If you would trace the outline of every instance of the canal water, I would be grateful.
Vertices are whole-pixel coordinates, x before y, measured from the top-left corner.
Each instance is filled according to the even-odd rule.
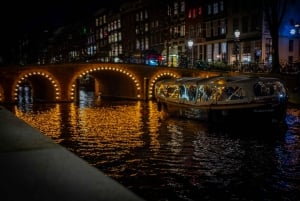
[[[260,127],[252,124],[250,119],[243,117],[250,123],[241,128],[237,125],[210,125],[192,120],[173,118],[159,112],[155,101],[93,100],[86,99],[78,104],[71,103],[25,104],[7,106],[14,114],[38,129],[57,143],[63,146],[143,198],[148,201],[179,201],[218,200],[271,201],[275,200],[294,201],[300,199],[300,109],[291,105],[287,110],[286,125],[278,128],[260,125]]]

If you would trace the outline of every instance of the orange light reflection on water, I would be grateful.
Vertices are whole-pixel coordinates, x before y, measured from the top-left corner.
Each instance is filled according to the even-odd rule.
[[[23,120],[46,135],[51,137],[53,139],[58,139],[61,133],[61,122],[60,109],[61,109],[59,104],[56,105],[47,109],[49,110],[38,111],[30,110],[25,112],[17,107],[16,105],[15,108],[15,113],[17,117]]]
[[[125,105],[117,105],[106,107],[80,107],[74,104],[56,104],[47,110],[39,111],[30,111],[24,112],[16,107],[15,112],[18,117],[39,130],[44,134],[52,139],[57,143],[63,145],[66,143],[73,143],[72,148],[68,148],[73,152],[79,154],[80,157],[99,157],[101,153],[114,152],[105,156],[110,158],[110,160],[116,160],[126,154],[130,154],[133,149],[151,146],[153,151],[159,151],[160,145],[158,140],[159,116],[153,103],[148,105],[150,107],[145,107],[143,102],[134,102],[136,103]],[[149,128],[150,133],[146,133],[149,143],[145,143],[145,125]],[[145,118],[147,118],[148,126],[143,123]],[[95,160],[96,165],[101,162]],[[61,110],[67,110],[68,112],[63,111]]]

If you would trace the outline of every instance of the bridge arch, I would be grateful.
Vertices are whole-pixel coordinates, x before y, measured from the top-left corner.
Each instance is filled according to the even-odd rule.
[[[134,73],[129,70],[119,66],[100,66],[98,67],[88,67],[78,72],[74,75],[68,88],[69,96],[70,100],[72,101],[76,100],[78,83],[78,79],[83,77],[89,74],[90,75],[95,78],[97,85],[101,85],[103,83],[108,82],[108,85],[112,85],[115,82],[123,82],[130,85],[134,88],[132,93],[127,96],[123,94],[119,94],[120,98],[122,96],[127,98],[140,99],[141,97],[141,84],[138,78]],[[109,76],[104,76],[108,73],[113,73],[108,75],[112,75],[112,74],[118,78],[118,80],[113,80],[109,79],[108,80]],[[103,90],[107,92],[109,89],[101,87],[103,88],[97,90],[99,90],[99,91]],[[126,87],[119,84],[118,87],[121,87],[121,89],[117,89],[120,91],[122,90],[122,87]],[[100,80],[103,78],[104,82]],[[122,91],[128,91],[127,89]],[[109,90],[112,90],[113,86],[112,88]],[[119,95],[114,94],[117,96]],[[131,84],[129,82],[130,80]],[[134,94],[133,96],[131,95]]]
[[[61,87],[59,83],[52,74],[46,71],[40,70],[37,71],[33,70],[23,72],[14,82],[13,87],[12,97],[14,97],[14,100],[17,101],[20,88],[20,87],[24,82],[28,82],[32,85],[33,89],[33,98],[35,99],[39,99],[47,101],[60,101],[61,97]]]
[[[155,74],[150,78],[149,83],[148,95],[150,100],[151,99],[154,98],[154,86],[157,81],[168,78],[178,78],[182,76],[178,73],[173,71],[163,70],[164,71],[160,71]]]

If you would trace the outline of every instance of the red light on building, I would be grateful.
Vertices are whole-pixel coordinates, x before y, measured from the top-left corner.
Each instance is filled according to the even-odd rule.
[[[202,14],[202,7],[199,7],[198,10],[198,15],[201,16]]]

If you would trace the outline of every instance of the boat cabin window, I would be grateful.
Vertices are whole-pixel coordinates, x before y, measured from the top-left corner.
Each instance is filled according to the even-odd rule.
[[[188,93],[190,101],[195,101],[196,99],[197,90],[197,86],[193,85],[191,85],[190,87],[189,85]]]
[[[238,100],[245,98],[246,94],[245,90],[242,88],[238,86],[227,86],[229,87],[224,87],[222,90],[222,91],[218,100],[221,101]]]
[[[169,85],[167,89],[167,97],[174,99],[178,99],[179,91],[178,86],[176,85]]]
[[[182,85],[179,86],[179,99],[184,100],[189,100],[188,94],[187,91],[186,86],[182,84]]]
[[[213,92],[212,88],[208,85],[199,85],[198,88],[197,98],[197,102],[206,102],[210,100]]]
[[[162,84],[158,86],[156,90],[156,94],[160,96],[165,97],[167,93],[167,91],[165,85]]]
[[[236,100],[240,100],[246,97],[246,91],[242,88],[238,86],[226,86],[206,85],[199,85],[198,88],[197,98],[197,102],[201,102],[203,103],[211,101],[223,101]]]
[[[191,85],[188,84],[184,85],[180,85],[179,88],[179,97],[181,100],[188,101],[196,101],[197,95],[197,85]]]
[[[271,96],[275,95],[286,94],[286,91],[282,83],[278,81],[274,81],[276,82],[259,82],[255,84],[254,85],[253,89],[256,96]]]
[[[158,95],[163,97],[170,98],[178,99],[178,97],[179,91],[178,86],[174,85],[171,85],[164,84],[160,85],[157,89],[157,93]]]

